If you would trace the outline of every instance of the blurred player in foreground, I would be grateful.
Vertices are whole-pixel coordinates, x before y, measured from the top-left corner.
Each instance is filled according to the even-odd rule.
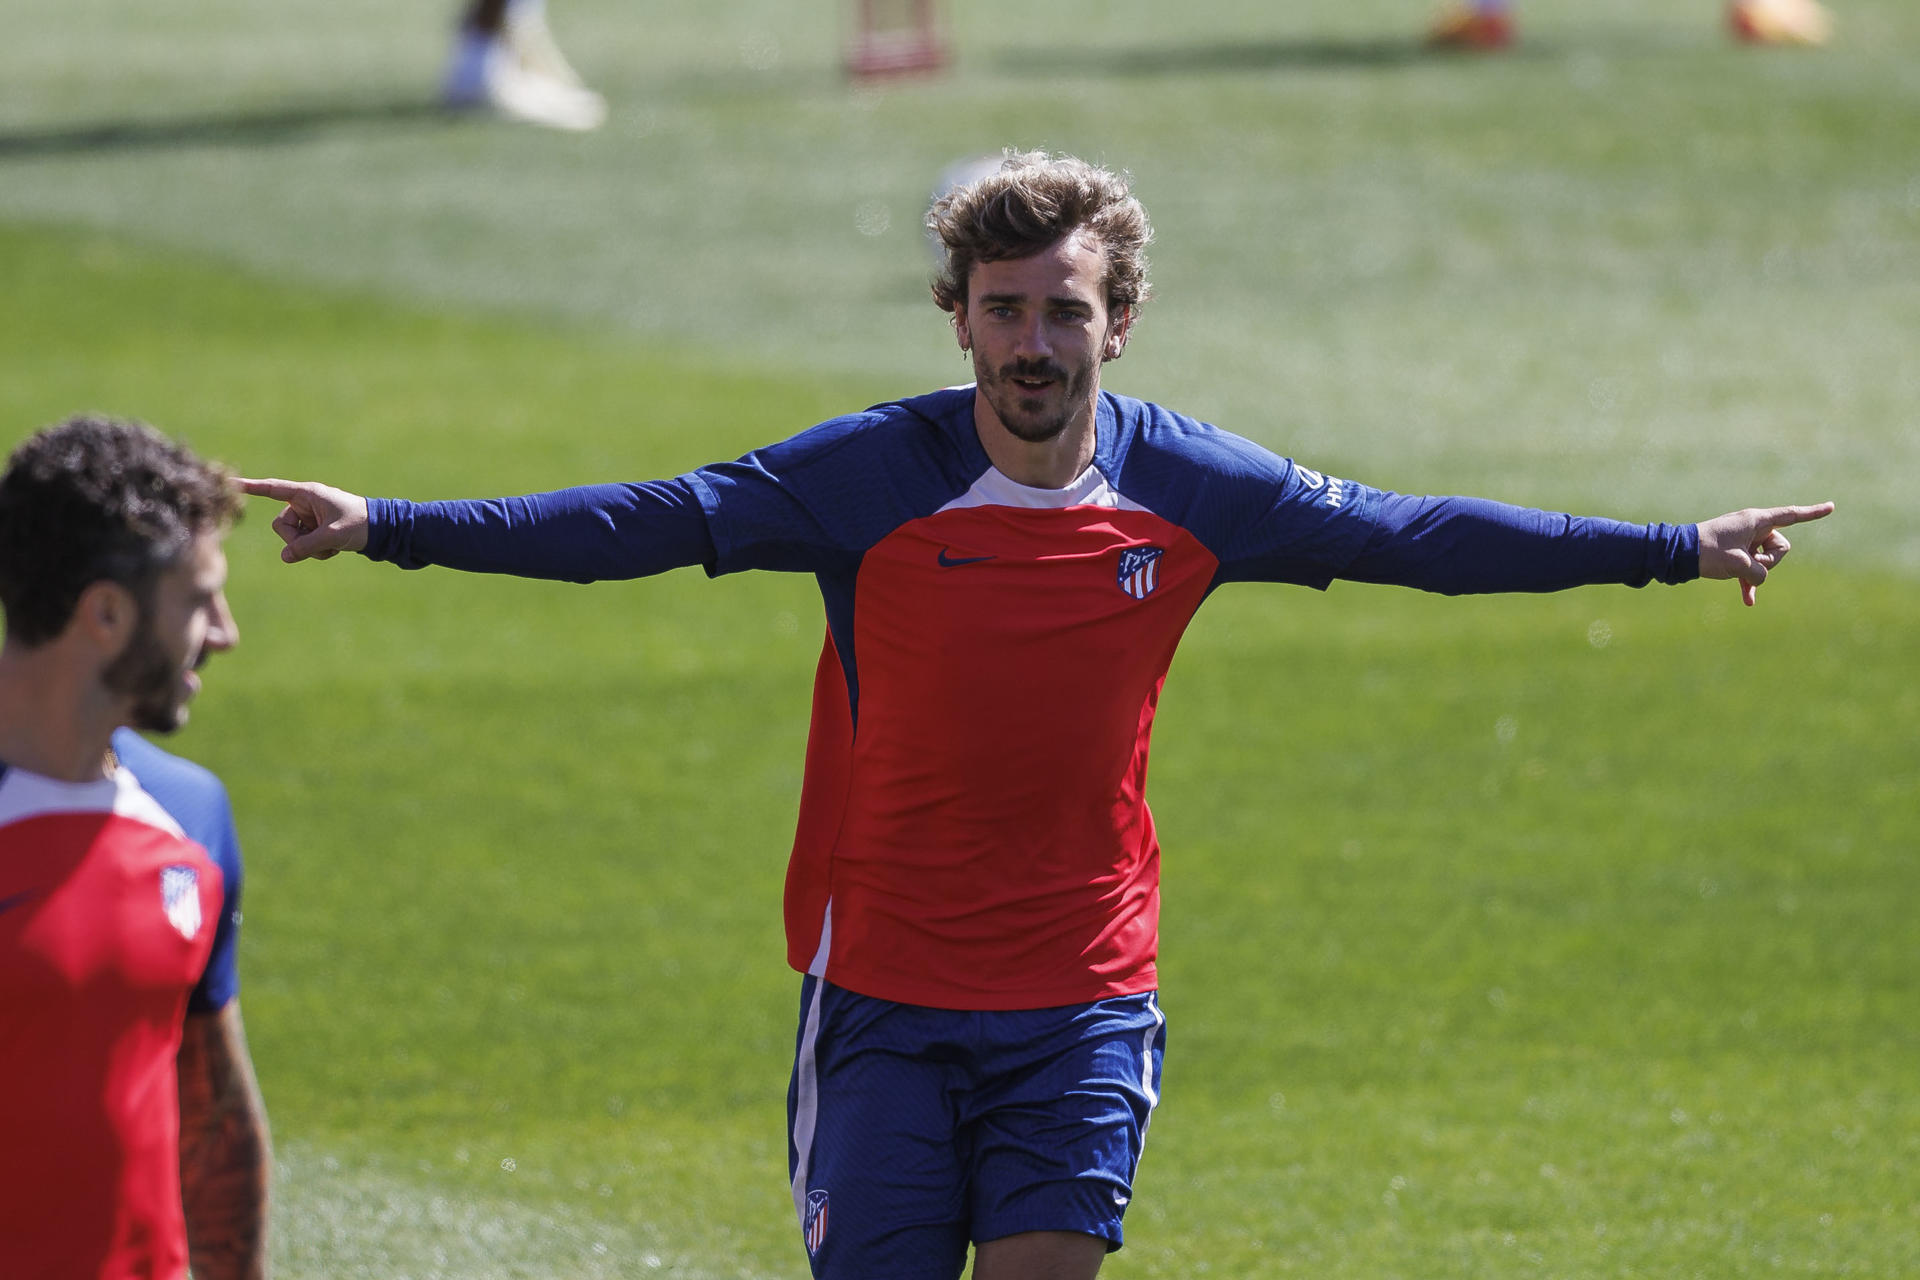
[[[1729,32],[1744,43],[1811,46],[1825,45],[1831,34],[1831,14],[1816,0],[1730,0],[1725,13]],[[1510,0],[1461,0],[1446,7],[1429,29],[1427,40],[1432,47],[1477,51],[1493,51],[1509,47],[1517,39]]]
[[[456,32],[455,43],[442,91],[445,104],[456,109],[488,108],[510,119],[570,131],[590,131],[604,122],[607,107],[603,97],[586,88],[553,39],[545,18],[545,0],[469,0]]]
[[[1781,527],[1827,515],[1829,506],[1740,511],[1695,525],[1621,524],[1458,498],[1409,498],[1318,473],[1210,425],[1100,389],[1101,364],[1120,357],[1146,296],[1147,217],[1122,177],[1071,158],[1030,153],[939,199],[929,218],[947,253],[933,289],[977,382],[835,419],[741,458],[659,482],[594,486],[520,498],[416,504],[275,479],[241,483],[287,504],[274,521],[288,563],[350,550],[397,563],[580,581],[638,577],[681,566],[811,572],[823,593],[827,626],[785,905],[790,963],[805,976],[789,1105],[791,1194],[816,1277],[956,1278],[973,1243],[978,1280],[1086,1280],[1117,1247],[1150,1115],[1159,1097],[1164,1022],[1156,994],[1160,852],[1144,795],[1149,735],[1168,662],[1194,611],[1217,586],[1250,580],[1324,588],[1338,578],[1461,594],[1738,577],[1749,597],[1789,550]]]
[[[26,1277],[179,1280],[191,1265],[195,1280],[240,1280],[264,1275],[269,1139],[235,997],[240,861],[224,789],[209,772],[158,750],[128,728],[168,734],[183,724],[206,657],[233,647],[238,635],[223,593],[227,566],[220,545],[241,504],[232,478],[142,425],[84,417],[41,432],[19,447],[0,481],[0,598],[7,630],[0,656],[0,1142],[0,1275]]]

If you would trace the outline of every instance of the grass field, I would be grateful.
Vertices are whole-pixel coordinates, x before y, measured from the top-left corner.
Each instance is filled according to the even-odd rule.
[[[1752,612],[1724,585],[1457,602],[1374,588],[1222,591],[1190,632],[1163,698],[1152,789],[1166,855],[1167,1087],[1114,1277],[1909,1277],[1920,1263],[1920,925],[1920,619],[1916,412],[1920,405],[1920,13],[1896,0],[1838,4],[1836,46],[1811,56],[1732,49],[1710,5],[1527,3],[1522,51],[1492,62],[1423,58],[1411,39],[1426,11],[1403,3],[1171,6],[1128,0],[951,6],[961,61],[944,79],[868,92],[839,81],[834,27],[806,6],[564,3],[555,28],[615,111],[600,134],[570,139],[429,112],[446,15],[431,6],[0,1],[0,437],[90,406],[148,417],[243,467],[425,498],[677,473],[854,406],[965,376],[925,292],[918,212],[943,165],[1008,143],[1072,148],[1132,169],[1159,227],[1157,300],[1110,385],[1211,417],[1320,467],[1405,491],[1461,491],[1642,519],[1693,519],[1749,502],[1838,500]],[[821,624],[811,583],[775,577],[564,587],[366,565],[279,566],[262,504],[230,546],[242,647],[216,664],[182,747],[228,779],[250,860],[243,1002],[280,1154],[275,1247],[281,1277],[793,1276],[805,1273],[784,1183],[783,1099],[797,982],[784,970],[777,907]]]

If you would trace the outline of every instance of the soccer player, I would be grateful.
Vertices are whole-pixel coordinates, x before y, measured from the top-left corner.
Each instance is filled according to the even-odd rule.
[[[1750,595],[1788,553],[1781,527],[1826,515],[1830,506],[1741,511],[1696,525],[1622,524],[1459,498],[1410,498],[1320,473],[1169,409],[1101,391],[1101,365],[1122,355],[1147,292],[1148,219],[1122,177],[1072,158],[1033,153],[940,198],[928,218],[947,255],[933,289],[977,382],[837,418],[749,455],[661,482],[600,485],[520,498],[418,504],[273,479],[241,484],[286,504],[274,521],[287,563],[351,550],[391,562],[581,581],[637,577],[678,566],[811,572],[825,599],[826,629],[785,906],[789,961],[805,977],[789,1102],[791,1194],[815,1276],[953,1279],[973,1244],[979,1280],[1088,1279],[1122,1240],[1122,1221],[1160,1081],[1164,1022],[1155,991],[1160,851],[1144,796],[1149,732],[1174,646],[1213,589],[1246,580],[1324,587],[1339,578],[1462,593],[1738,577]]]
[[[0,1274],[23,1277],[180,1279],[227,1280],[264,1276],[268,1137],[234,993],[240,864],[225,793],[214,776],[149,744],[129,728],[167,734],[184,722],[205,658],[236,643],[221,542],[241,503],[231,477],[141,424],[80,417],[35,435],[16,450],[0,483],[0,601],[7,627],[0,653],[0,1141]]]
[[[1725,13],[1729,32],[1744,43],[1813,46],[1825,45],[1831,33],[1832,18],[1819,0],[1730,0]],[[1427,43],[1436,48],[1489,52],[1509,47],[1517,37],[1509,0],[1457,0],[1443,10],[1428,29]]]
[[[454,109],[489,108],[510,119],[570,131],[591,131],[605,121],[605,99],[585,86],[552,37],[545,15],[545,0],[468,0],[456,30],[454,45],[442,89],[443,103]]]

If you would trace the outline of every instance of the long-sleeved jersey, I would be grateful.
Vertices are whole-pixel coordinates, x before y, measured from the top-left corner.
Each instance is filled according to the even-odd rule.
[[[1155,987],[1160,853],[1145,795],[1149,738],[1160,689],[1178,640],[1203,599],[1227,581],[1269,581],[1324,588],[1336,579],[1404,584],[1440,592],[1544,591],[1591,583],[1679,582],[1698,575],[1695,526],[1630,525],[1459,498],[1410,498],[1317,473],[1231,434],[1144,402],[1104,393],[1098,402],[1094,461],[1072,485],[1053,491],[1018,485],[991,465],[973,425],[973,389],[965,386],[833,420],[740,459],[656,483],[594,486],[514,499],[420,504],[373,499],[367,555],[377,559],[576,581],[638,577],[681,565],[808,572],[817,578],[827,614],[785,910],[790,963],[863,995],[941,1008],[1009,1010],[1071,1004]]]

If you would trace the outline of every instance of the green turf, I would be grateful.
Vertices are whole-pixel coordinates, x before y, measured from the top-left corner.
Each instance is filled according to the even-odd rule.
[[[1168,850],[1165,996],[1175,1021],[1169,1083],[1120,1275],[1264,1275],[1769,1274],[1896,1274],[1916,1242],[1913,957],[1914,601],[1910,585],[1846,567],[1809,538],[1804,562],[1747,613],[1725,587],[1448,602],[1379,589],[1228,591],[1205,610],[1169,680],[1153,786]],[[252,855],[245,1005],[282,1149],[283,1274],[538,1274],[561,1258],[571,1274],[792,1274],[795,1259],[781,1182],[780,1106],[794,990],[781,965],[776,906],[819,623],[808,583],[774,578],[566,587],[347,563],[288,570],[272,560],[262,509],[232,547],[243,648],[217,663],[185,744],[229,778]],[[91,238],[5,234],[0,259],[22,288],[1,337],[39,372],[5,384],[8,417],[41,420],[66,403],[142,408],[235,461],[344,468],[357,484],[435,492],[671,470],[869,389],[739,375],[639,357],[623,344],[428,315],[264,285]],[[616,419],[626,401],[664,406],[663,426],[553,433],[536,422]]]
[[[420,115],[439,52],[439,15],[354,0],[315,11],[199,0],[161,13],[90,0],[6,2],[0,74],[0,436],[86,406],[145,415],[240,465],[425,497],[674,473],[848,407],[963,375],[927,302],[912,216],[940,164],[1005,140],[1080,147],[1134,168],[1161,228],[1159,300],[1112,379],[1364,479],[1678,520],[1749,500],[1840,500],[1751,612],[1724,585],[1455,602],[1380,589],[1226,590],[1205,608],[1167,683],[1152,785],[1166,851],[1165,998],[1173,1019],[1168,1086],[1115,1276],[1559,1277],[1909,1274],[1920,1247],[1915,884],[1920,724],[1912,497],[1920,206],[1912,141],[1920,19],[1897,3],[1845,5],[1837,48],[1809,57],[1727,49],[1708,6],[1529,4],[1530,51],[1498,64],[1415,57],[1413,5],[1188,6],[979,4],[954,14],[964,61],[947,81],[852,95],[833,76],[834,39],[794,6],[566,5],[555,24],[617,112],[604,133],[578,140]],[[183,746],[228,778],[250,857],[244,1005],[280,1148],[281,1276],[798,1275],[780,1120],[796,985],[782,966],[777,910],[820,620],[810,583],[775,577],[570,587],[273,560],[263,504],[231,546],[242,647],[216,664]]]

